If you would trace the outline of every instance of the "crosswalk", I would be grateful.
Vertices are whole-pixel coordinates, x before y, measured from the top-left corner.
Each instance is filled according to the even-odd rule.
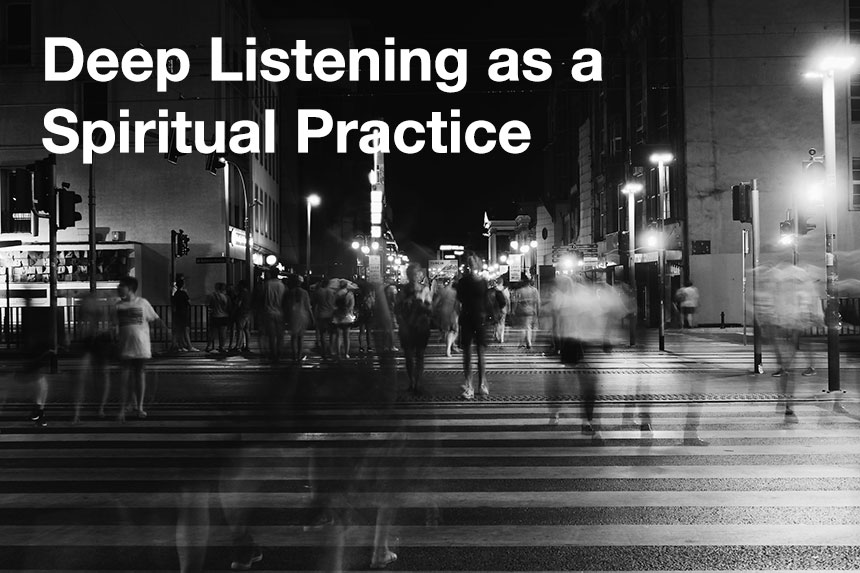
[[[860,557],[860,404],[850,402],[837,412],[830,401],[796,402],[797,423],[787,424],[776,401],[677,403],[598,402],[594,419],[600,440],[582,431],[582,408],[577,402],[394,404],[387,408],[316,403],[303,409],[204,403],[158,403],[151,406],[149,419],[123,424],[86,417],[80,425],[57,422],[39,430],[21,421],[26,407],[9,403],[0,415],[0,571],[154,571],[229,570],[234,559],[233,540],[245,527],[264,554],[254,571],[367,569],[379,542],[381,516],[391,516],[388,548],[398,556],[388,569],[433,571],[684,570],[858,570]],[[693,433],[706,445],[685,445]],[[642,432],[642,421],[650,421],[651,431]],[[550,423],[558,410],[559,424]]]

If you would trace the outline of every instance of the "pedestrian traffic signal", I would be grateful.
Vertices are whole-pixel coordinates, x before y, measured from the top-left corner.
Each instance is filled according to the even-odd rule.
[[[213,175],[217,175],[217,171],[225,166],[226,158],[222,153],[213,152],[207,156],[206,166],[206,170]]]
[[[27,168],[33,172],[32,197],[33,212],[46,214],[50,212],[50,199],[55,177],[55,157],[52,153],[47,158],[37,161]]]
[[[733,219],[742,223],[752,223],[751,208],[751,188],[749,184],[743,183],[732,186],[732,209]]]
[[[177,164],[179,158],[187,153],[180,152],[177,147],[177,130],[174,128],[170,130],[169,137],[169,141],[168,152],[164,154],[164,158],[173,164]]]
[[[798,235],[805,235],[809,232],[816,229],[816,225],[808,222],[810,217],[806,215],[803,211],[798,210],[797,218],[798,224]]]
[[[176,244],[175,247],[175,253],[177,258],[184,256],[188,254],[190,250],[188,246],[189,240],[188,235],[184,233],[184,232],[181,228],[175,235]]]
[[[82,203],[82,197],[67,188],[57,189],[58,202],[57,225],[58,229],[65,229],[71,227],[75,227],[77,221],[82,219],[82,214],[77,212],[77,204]]]
[[[33,207],[33,176],[30,171],[23,169],[18,169],[10,173],[10,212],[16,214],[30,214]]]

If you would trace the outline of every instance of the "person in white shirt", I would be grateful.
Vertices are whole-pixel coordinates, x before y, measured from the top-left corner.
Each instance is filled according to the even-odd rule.
[[[139,419],[145,418],[147,414],[144,408],[145,392],[145,363],[151,356],[150,323],[155,322],[164,325],[148,300],[137,296],[138,281],[133,277],[125,277],[119,280],[118,291],[121,300],[116,304],[116,313],[118,352],[124,376],[124,382],[122,388],[122,399],[118,421],[124,421],[128,395],[128,388],[133,377],[135,383],[133,408],[137,411]]]

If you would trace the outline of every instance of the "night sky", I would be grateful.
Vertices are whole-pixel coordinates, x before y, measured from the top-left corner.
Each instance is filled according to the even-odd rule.
[[[537,201],[544,186],[543,150],[547,144],[547,106],[552,80],[538,84],[529,81],[494,83],[487,78],[490,51],[497,48],[512,48],[521,53],[536,46],[548,49],[553,57],[553,77],[569,73],[568,61],[575,50],[584,47],[580,25],[562,13],[513,13],[500,10],[497,4],[471,2],[466,12],[461,5],[448,8],[438,4],[419,17],[414,11],[399,14],[381,9],[333,9],[329,4],[319,7],[261,3],[261,9],[271,17],[349,19],[356,48],[372,47],[382,52],[386,35],[396,37],[396,47],[425,48],[432,53],[446,47],[468,49],[468,84],[459,94],[445,94],[434,83],[359,83],[351,94],[305,87],[299,91],[299,108],[319,107],[332,113],[335,119],[385,119],[392,127],[408,118],[424,123],[435,110],[446,120],[452,108],[460,109],[463,130],[469,122],[484,118],[499,127],[506,121],[516,119],[528,124],[532,140],[527,152],[515,156],[497,148],[486,156],[465,150],[459,154],[438,155],[429,150],[429,142],[423,151],[412,156],[393,150],[386,158],[386,193],[393,212],[393,232],[403,248],[414,255],[435,251],[439,243],[464,243],[480,249],[486,244],[480,233],[484,211],[504,211],[519,200]],[[364,197],[368,190],[366,174],[372,166],[372,158],[357,151],[345,157],[334,154],[334,139],[311,145],[310,154],[299,156],[299,188],[311,189],[326,197],[357,195]],[[336,211],[328,209],[328,217],[336,217]],[[351,140],[351,147],[356,147],[358,136]]]

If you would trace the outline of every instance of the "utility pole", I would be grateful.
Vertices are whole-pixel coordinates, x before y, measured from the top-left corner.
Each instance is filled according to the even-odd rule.
[[[751,193],[753,249],[752,274],[753,308],[753,335],[754,357],[754,374],[763,374],[762,357],[762,352],[761,329],[758,319],[757,280],[758,269],[760,262],[760,222],[759,191],[757,185],[757,179],[753,178],[751,184]]]
[[[93,162],[89,164],[88,212],[89,242],[89,289],[90,295],[95,295],[97,287],[96,274],[96,263],[97,259],[96,254],[96,205]]]
[[[58,344],[58,317],[57,284],[58,280],[57,251],[57,190],[54,184],[50,188],[48,211],[49,225],[49,260],[50,268],[49,289],[50,311],[50,338],[51,342],[50,373],[55,374],[58,370],[58,363],[57,358],[59,349]]]

